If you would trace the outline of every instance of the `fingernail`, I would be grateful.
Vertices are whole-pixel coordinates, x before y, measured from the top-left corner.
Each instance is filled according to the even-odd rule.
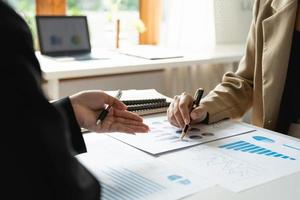
[[[189,120],[187,119],[183,120],[185,121],[185,124],[189,124]]]

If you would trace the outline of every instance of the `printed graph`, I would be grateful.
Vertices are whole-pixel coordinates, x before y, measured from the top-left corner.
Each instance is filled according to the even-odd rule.
[[[185,179],[185,178],[179,175],[169,175],[168,177],[168,181],[169,180],[173,182],[175,182],[182,185],[187,185],[191,184],[191,181],[189,179]]]
[[[107,200],[124,199],[132,200],[137,199],[146,199],[155,193],[161,192],[161,191],[166,189],[165,187],[130,170],[124,168],[116,170],[116,169],[111,168],[108,170],[102,170],[103,175],[109,179],[109,182],[102,183],[102,195],[103,199]]]
[[[296,160],[295,158],[279,153],[262,147],[252,144],[248,142],[244,141],[240,140],[242,141],[239,141],[223,145],[219,146],[219,148],[223,148],[225,149],[238,151],[248,153],[250,153],[262,155],[270,157],[279,158],[289,160]]]

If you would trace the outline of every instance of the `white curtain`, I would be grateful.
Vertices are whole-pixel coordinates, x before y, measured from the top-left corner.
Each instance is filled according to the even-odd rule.
[[[224,73],[230,71],[236,71],[238,64],[237,62],[228,63],[211,64],[193,65],[184,67],[174,68],[167,69],[165,74],[166,78],[166,95],[172,97],[175,95],[183,93],[181,92],[186,92],[193,95],[197,88],[201,87],[205,90],[204,96],[217,85],[221,82]]]
[[[164,10],[163,14],[161,38],[162,45],[171,48],[179,49],[185,51],[201,56],[202,53],[206,53],[215,47],[215,30],[214,7],[214,0],[164,0]],[[221,81],[223,74],[227,71],[233,71],[236,66],[236,63],[219,63],[214,65],[208,64],[188,66],[180,68],[173,68],[166,71],[168,95],[173,96],[181,93],[184,91],[193,94],[196,89],[200,87],[205,88],[205,94],[211,90]],[[227,2],[233,0],[222,0]]]
[[[216,44],[233,43],[245,43],[252,17],[252,9],[254,0],[164,0],[162,25],[161,30],[161,41],[164,46],[176,48],[185,49],[210,48]]]
[[[164,0],[164,10],[163,14],[161,38],[162,44],[168,47],[184,49],[196,49],[200,47],[209,47],[213,46],[215,42],[214,33],[214,29],[213,0]]]

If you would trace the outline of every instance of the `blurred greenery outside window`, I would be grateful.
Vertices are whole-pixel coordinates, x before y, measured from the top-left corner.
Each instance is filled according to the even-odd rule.
[[[144,30],[143,23],[139,19],[139,0],[67,0],[67,15],[86,15],[88,19],[89,30],[90,34],[92,47],[97,48],[115,48],[116,28],[116,19],[120,19],[120,46],[124,45],[125,46],[138,44],[138,34]],[[6,0],[25,20],[28,24],[32,32],[36,48],[38,47],[37,42],[37,34],[35,20],[35,0]]]
[[[6,0],[6,2],[14,8],[25,20],[29,26],[31,30],[33,36],[35,48],[37,47],[37,40],[36,36],[37,34],[35,22],[35,0]]]

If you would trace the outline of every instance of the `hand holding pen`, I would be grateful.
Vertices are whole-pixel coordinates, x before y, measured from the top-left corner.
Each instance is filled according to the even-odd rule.
[[[74,113],[79,126],[84,129],[89,131],[102,133],[113,132],[137,133],[148,132],[150,128],[143,122],[143,118],[134,113],[127,111],[127,106],[119,100],[120,96],[122,92],[119,90],[117,98],[113,97],[109,95],[103,91],[97,90],[89,90],[80,92],[69,97],[71,102]],[[106,107],[104,114],[99,114]],[[97,126],[96,121],[100,120]]]
[[[180,128],[184,128],[186,124],[190,124],[191,120],[194,123],[199,123],[206,119],[208,114],[208,113],[205,106],[201,104],[200,103],[197,107],[194,105],[196,97],[194,97],[184,92],[180,95],[176,95],[170,105],[167,111],[167,114],[168,120],[172,125],[177,127]],[[202,89],[198,89],[202,91],[204,90]],[[200,97],[199,100],[201,99]]]
[[[102,110],[97,118],[96,124],[98,125],[105,119],[112,107],[112,105],[105,105],[107,106],[103,109],[105,110]],[[116,95],[115,98],[120,99],[122,95],[122,90],[118,90]]]
[[[205,91],[201,88],[197,89],[196,93],[195,91],[194,99],[190,112],[191,113],[193,109],[194,109],[199,106],[200,101],[204,92]],[[190,126],[190,122],[189,124],[185,124],[184,130],[183,128],[180,138],[181,139],[183,139],[187,133]]]

